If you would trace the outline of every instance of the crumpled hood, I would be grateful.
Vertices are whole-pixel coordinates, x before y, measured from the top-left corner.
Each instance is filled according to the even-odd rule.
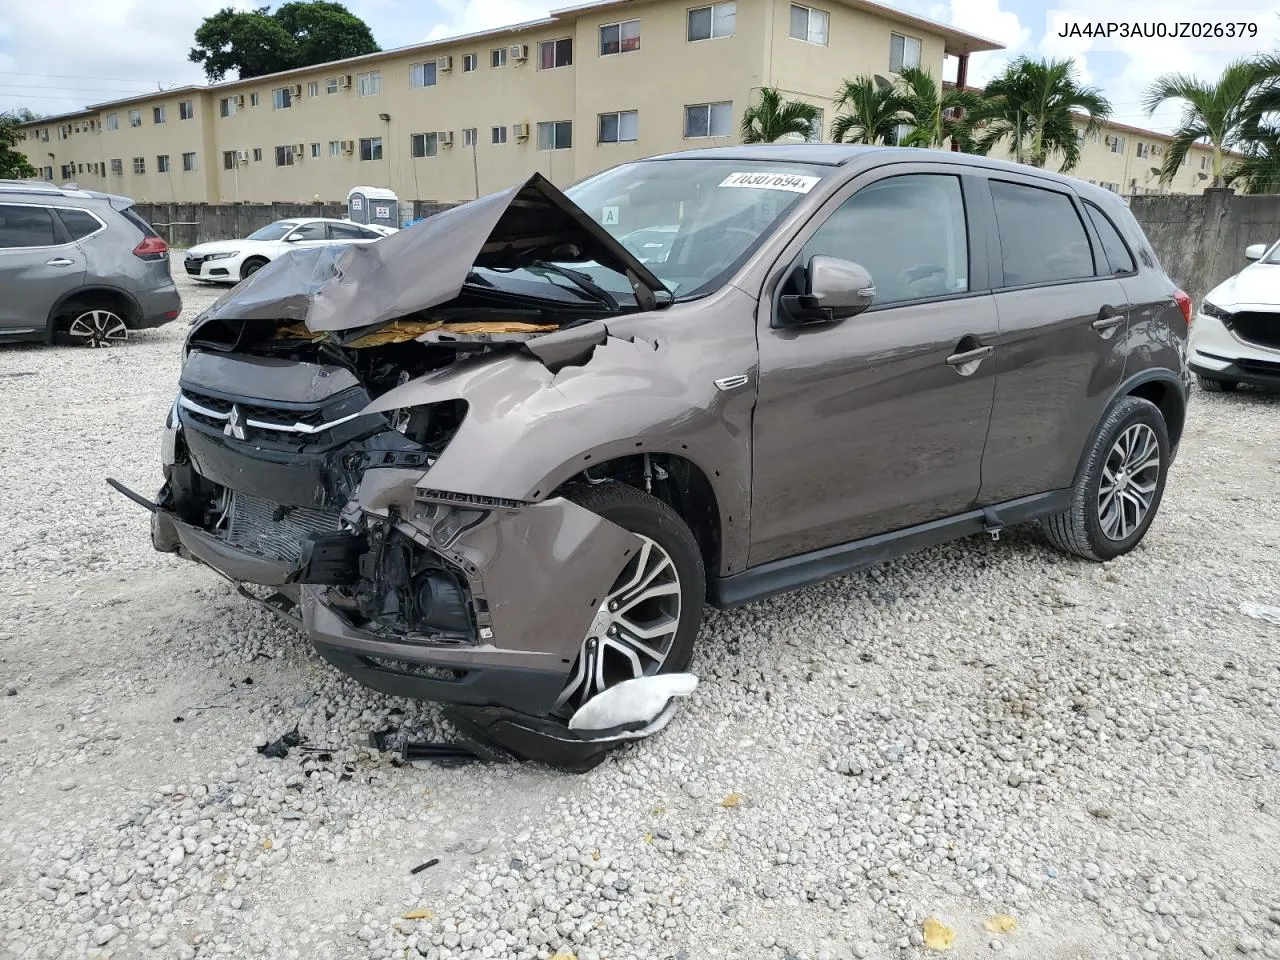
[[[192,257],[199,257],[219,253],[236,253],[248,246],[254,245],[255,241],[237,240],[228,240],[226,241],[216,241],[199,244],[188,249],[187,256]]]
[[[1204,298],[1222,309],[1232,310],[1243,307],[1270,307],[1280,310],[1280,264],[1254,263],[1211,290]]]
[[[450,301],[459,295],[473,266],[507,266],[520,257],[573,261],[592,260],[627,273],[637,291],[663,289],[660,281],[624,247],[542,175],[534,174],[524,183],[448,210],[370,244],[334,245],[295,250],[263,267],[213,304],[196,321],[197,326],[213,320],[269,320],[303,322],[312,332],[352,330],[403,317]]]

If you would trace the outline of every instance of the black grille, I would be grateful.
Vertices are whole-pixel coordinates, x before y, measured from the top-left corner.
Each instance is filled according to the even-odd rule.
[[[1269,348],[1280,348],[1280,312],[1241,312],[1233,315],[1226,325],[1236,336],[1245,341]]]
[[[259,556],[296,563],[301,558],[303,541],[315,535],[321,536],[333,534],[339,530],[339,512],[299,507],[285,507],[266,499],[233,491],[226,539],[229,544]]]
[[[314,407],[307,409],[286,409],[276,406],[254,404],[246,401],[233,401],[184,388],[182,393],[194,403],[223,415],[229,414],[233,405],[238,406],[243,417],[290,426],[298,422],[311,426],[320,426],[326,422],[324,411]],[[211,418],[189,411],[211,425],[219,425],[226,422],[225,418]]]

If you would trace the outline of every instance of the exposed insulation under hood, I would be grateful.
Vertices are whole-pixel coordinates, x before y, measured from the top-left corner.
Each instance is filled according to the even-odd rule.
[[[422,339],[424,335],[436,332],[455,335],[536,334],[557,331],[559,327],[553,324],[538,324],[516,321],[484,321],[450,322],[438,321],[394,321],[343,345],[352,349],[364,349]],[[278,327],[275,332],[277,339],[316,342],[330,340],[329,333],[311,331],[303,324],[295,323]]]

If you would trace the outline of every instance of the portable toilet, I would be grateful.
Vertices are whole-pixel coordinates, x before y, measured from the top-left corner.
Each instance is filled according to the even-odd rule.
[[[371,186],[355,186],[348,192],[348,219],[357,223],[378,225],[395,228],[399,227],[398,199],[395,193],[389,189]]]

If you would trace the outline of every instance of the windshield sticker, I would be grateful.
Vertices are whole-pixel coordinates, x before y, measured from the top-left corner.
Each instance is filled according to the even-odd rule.
[[[788,191],[807,195],[821,179],[816,176],[774,173],[763,173],[737,172],[729,175],[718,185],[722,187],[730,187]]]
[[[601,225],[606,226],[614,226],[618,225],[620,221],[619,212],[619,206],[615,205],[611,205],[602,207],[602,214],[600,220]]]

